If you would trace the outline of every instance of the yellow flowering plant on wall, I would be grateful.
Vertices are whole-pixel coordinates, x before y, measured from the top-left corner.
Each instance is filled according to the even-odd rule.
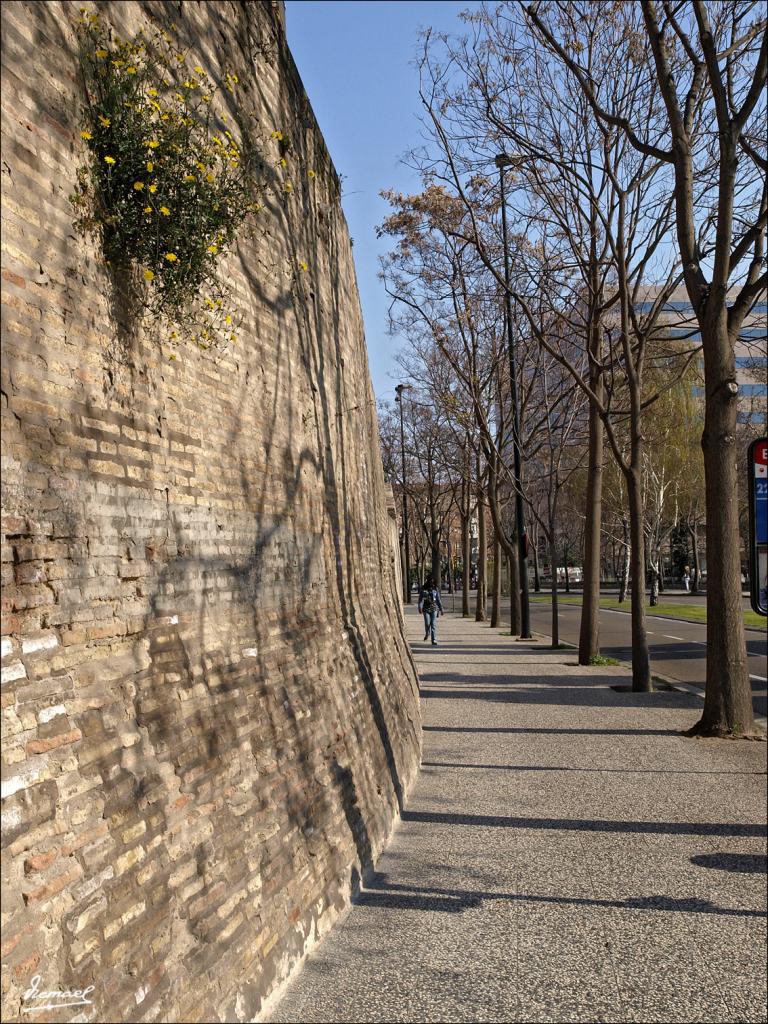
[[[158,27],[149,38],[142,32],[130,42],[111,35],[97,15],[84,13],[80,23],[80,58],[86,99],[81,134],[90,158],[78,175],[78,186],[72,198],[79,228],[97,234],[109,265],[134,268],[144,283],[142,312],[170,319],[204,348],[235,340],[237,320],[220,277],[220,263],[249,214],[258,209],[252,159],[230,129],[227,116],[213,113],[217,87],[203,67],[173,43],[173,37]],[[227,73],[223,88],[234,97],[238,78]]]

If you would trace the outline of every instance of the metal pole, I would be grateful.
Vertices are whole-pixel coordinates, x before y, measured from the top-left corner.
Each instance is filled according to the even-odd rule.
[[[505,296],[506,318],[510,379],[510,393],[513,417],[514,480],[521,593],[521,639],[531,639],[529,592],[523,496],[521,478],[521,459],[519,437],[519,417],[517,395],[515,354],[514,347],[511,286],[511,272],[508,243],[505,186],[505,167],[508,161],[504,156],[498,156],[496,160],[500,175],[500,191],[505,274]]]
[[[403,501],[403,537],[405,572],[403,581],[404,601],[408,604],[412,603],[411,592],[409,550],[409,538],[408,515],[406,491],[406,471],[404,437],[403,408],[403,396],[404,386],[401,384],[396,387],[400,409],[401,460],[402,471]]]

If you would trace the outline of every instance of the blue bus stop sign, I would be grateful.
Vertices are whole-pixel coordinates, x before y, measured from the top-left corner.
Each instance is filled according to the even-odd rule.
[[[750,445],[748,451],[750,542],[750,592],[752,609],[759,614],[768,615],[768,438],[763,437],[755,440]]]

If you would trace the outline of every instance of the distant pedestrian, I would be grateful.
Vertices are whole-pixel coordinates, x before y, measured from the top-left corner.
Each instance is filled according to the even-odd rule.
[[[683,569],[683,575],[682,580],[685,592],[690,592],[690,585],[691,579],[690,570],[689,566],[685,565]]]
[[[423,613],[425,628],[424,641],[431,637],[432,646],[437,646],[436,633],[436,618],[443,613],[439,590],[437,588],[433,577],[429,575],[419,593],[418,610]]]

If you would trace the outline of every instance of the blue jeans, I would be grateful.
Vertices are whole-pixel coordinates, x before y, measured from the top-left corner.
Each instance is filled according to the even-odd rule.
[[[436,608],[431,611],[424,610],[423,613],[425,629],[425,635],[430,635],[432,642],[436,642],[436,622],[438,611]]]

